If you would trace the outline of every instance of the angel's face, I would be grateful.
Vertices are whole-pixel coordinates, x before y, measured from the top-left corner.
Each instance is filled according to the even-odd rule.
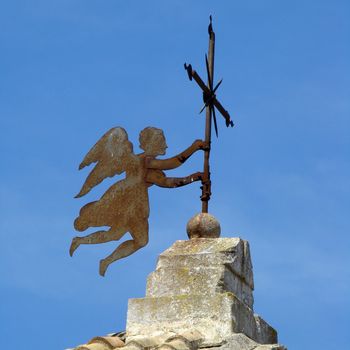
[[[165,138],[163,134],[159,134],[157,138],[157,143],[156,141],[157,149],[157,154],[160,155],[165,155],[166,151],[166,150],[168,147],[166,143],[166,142]]]
[[[163,155],[166,153],[167,146],[165,138],[163,133],[158,132],[154,132],[151,138],[150,144],[149,142],[146,152],[147,153],[154,156]]]

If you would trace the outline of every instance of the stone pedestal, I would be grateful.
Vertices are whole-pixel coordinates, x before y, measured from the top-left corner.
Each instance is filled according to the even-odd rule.
[[[172,335],[180,335],[190,331],[200,339],[201,348],[227,345],[231,341],[248,344],[244,349],[256,348],[260,344],[276,344],[266,345],[260,349],[285,349],[277,344],[277,332],[259,316],[253,313],[253,292],[254,286],[251,260],[248,242],[238,238],[199,238],[186,241],[179,241],[160,255],[155,271],[150,274],[148,278],[145,298],[129,299],[126,333],[127,337],[127,344],[139,339],[147,339],[160,337],[164,339]],[[227,347],[233,350],[239,347]]]

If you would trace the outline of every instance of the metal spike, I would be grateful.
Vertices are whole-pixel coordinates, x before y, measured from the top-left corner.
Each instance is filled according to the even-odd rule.
[[[192,81],[192,68],[191,64],[187,65],[188,64],[184,63],[184,67],[187,72],[188,76],[190,81]]]
[[[212,90],[212,84],[211,77],[209,69],[209,66],[207,54],[205,56],[206,66],[208,78],[210,90]]]
[[[199,113],[200,115],[207,106],[205,103],[204,105],[200,111]]]
[[[218,130],[216,118],[215,109],[213,106],[210,107],[211,109],[214,122],[214,126],[217,139],[218,137]]]
[[[213,93],[215,93],[218,88],[221,84],[223,80],[222,78],[218,83],[213,90]]]
[[[208,26],[208,34],[211,35],[212,31],[213,33],[212,26],[212,16],[211,15],[209,16],[210,22]]]

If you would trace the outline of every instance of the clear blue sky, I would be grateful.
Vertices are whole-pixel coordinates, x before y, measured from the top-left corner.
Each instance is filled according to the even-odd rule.
[[[104,279],[98,275],[98,262],[113,250],[117,243],[81,247],[71,259],[68,254],[70,242],[75,235],[72,223],[81,205],[98,197],[112,181],[82,199],[73,199],[88,172],[77,172],[78,165],[87,151],[106,130],[117,125],[125,127],[136,148],[139,131],[148,125],[163,128],[169,144],[168,155],[175,154],[203,135],[204,119],[197,114],[201,106],[201,95],[195,83],[189,82],[182,63],[189,62],[204,76],[204,54],[207,49],[208,14],[213,14],[216,34],[216,78],[225,77],[219,92],[220,100],[233,116],[236,127],[228,130],[219,119],[219,140],[214,139],[212,156],[213,190],[210,211],[220,220],[224,237],[240,236],[250,241],[255,275],[255,310],[279,331],[280,341],[293,350],[349,348],[350,300],[350,203],[349,117],[350,111],[350,6],[348,1],[299,0],[223,1],[11,0],[0,2],[0,123],[1,137],[0,230],[1,238],[0,271],[1,281],[0,330],[2,347],[58,350],[80,344],[94,336],[125,329],[127,298],[144,296],[146,277],[154,268],[157,256],[176,240],[186,238],[185,227],[187,220],[200,209],[199,185],[173,190],[151,188],[150,244],[129,258],[111,265]],[[200,155],[172,174],[184,175],[201,169],[202,159]]]

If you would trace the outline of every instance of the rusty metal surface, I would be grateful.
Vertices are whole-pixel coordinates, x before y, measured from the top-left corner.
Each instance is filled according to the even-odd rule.
[[[89,234],[85,236],[73,238],[70,248],[70,256],[82,244],[97,244],[117,240],[129,232],[133,238],[122,243],[108,256],[100,261],[100,267],[99,272],[103,277],[110,263],[128,256],[144,246],[148,243],[148,223],[149,211],[148,188],[153,185],[168,188],[173,188],[187,185],[197,181],[202,181],[201,190],[202,212],[207,214],[211,191],[210,168],[209,164],[211,140],[211,127],[213,119],[216,136],[218,132],[215,109],[224,117],[227,126],[234,126],[230,116],[218,100],[216,96],[216,91],[221,84],[222,80],[214,87],[214,62],[215,34],[212,28],[212,21],[210,16],[209,33],[209,49],[206,57],[207,85],[190,65],[184,64],[190,80],[195,80],[203,92],[204,109],[206,110],[205,139],[196,141],[181,153],[171,158],[165,159],[157,159],[157,157],[166,153],[166,141],[162,130],[152,127],[147,127],[141,131],[139,136],[140,148],[144,151],[138,155],[134,153],[132,145],[124,128],[118,127],[113,128],[103,135],[87,154],[79,166],[79,170],[94,164],[94,166],[76,197],[83,197],[106,178],[125,173],[125,177],[115,183],[97,200],[84,205],[74,223],[76,231],[84,231],[93,227],[109,227]],[[194,153],[199,150],[204,150],[204,167],[203,172],[198,172],[182,177],[167,177],[163,171],[180,167]]]
[[[205,59],[207,75],[207,83],[206,85],[196,71],[192,68],[191,64],[183,64],[190,80],[194,80],[202,90],[203,94],[204,107],[201,109],[200,113],[206,108],[205,137],[205,143],[210,146],[205,150],[204,157],[204,165],[201,190],[202,188],[201,202],[202,200],[202,213],[208,213],[208,205],[211,195],[211,185],[209,160],[210,156],[211,136],[211,124],[213,119],[216,136],[218,136],[218,130],[215,109],[216,108],[224,118],[227,126],[233,127],[234,125],[229,114],[218,100],[216,97],[216,91],[222,82],[222,78],[214,87],[213,83],[214,79],[214,63],[215,41],[215,34],[212,25],[212,18],[210,15],[210,22],[208,28],[209,39],[208,56],[206,54]]]
[[[82,197],[106,178],[125,172],[125,178],[116,182],[97,200],[84,205],[74,223],[75,230],[82,231],[92,227],[109,227],[109,230],[100,230],[83,237],[75,237],[72,241],[70,249],[70,256],[82,244],[98,244],[120,239],[128,231],[133,238],[122,243],[107,257],[100,261],[100,275],[104,275],[108,267],[112,262],[130,255],[148,243],[148,221],[149,211],[148,188],[154,184],[161,187],[173,188],[186,185],[203,179],[203,174],[199,172],[180,178],[167,177],[163,171],[180,167],[195,151],[208,149],[208,145],[205,141],[197,140],[189,147],[179,154],[171,158],[158,160],[157,156],[165,154],[167,146],[163,131],[153,127],[148,127],[141,131],[139,136],[140,148],[145,152],[138,154],[134,154],[132,145],[125,130],[119,126],[109,130],[89,151],[80,165],[79,170],[94,163],[96,163],[76,197]]]

